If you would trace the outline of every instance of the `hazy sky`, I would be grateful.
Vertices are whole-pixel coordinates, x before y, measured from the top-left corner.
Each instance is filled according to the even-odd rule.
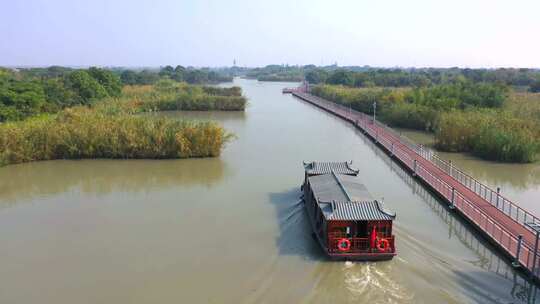
[[[268,64],[325,64],[385,66],[540,67],[540,0],[517,0],[511,1],[481,0],[370,0],[333,1],[303,0],[298,1],[284,0],[258,1],[254,0],[196,1],[168,0],[0,0],[0,65],[85,65],[145,66],[172,65],[217,66],[231,65],[234,58],[240,66],[260,66]]]

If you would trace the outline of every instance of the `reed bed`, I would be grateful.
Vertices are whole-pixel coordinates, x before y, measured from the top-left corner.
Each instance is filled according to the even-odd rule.
[[[454,111],[446,113],[441,113],[435,135],[436,147],[442,151],[463,152],[469,152],[482,158],[492,160],[523,163],[536,161],[540,149],[540,127],[536,121],[519,118],[507,111],[486,111],[474,110],[476,111]]]
[[[191,122],[162,118],[152,118],[136,116],[116,108],[111,111],[105,106],[95,109],[84,107],[78,107],[66,109],[56,115],[37,117],[25,121],[5,123],[0,126],[0,164],[4,165],[41,160],[65,159],[104,158],[142,158],[155,159],[201,157],[217,157],[226,143],[230,140],[232,135],[226,132],[221,126],[211,122]]]
[[[225,88],[189,85],[184,83],[178,83],[170,81],[162,80],[154,86],[125,86],[120,102],[130,102],[136,104],[139,110],[144,112],[153,111],[177,111],[188,110],[207,111],[211,110],[224,111],[244,111],[247,104],[247,99],[243,97],[240,87]]]

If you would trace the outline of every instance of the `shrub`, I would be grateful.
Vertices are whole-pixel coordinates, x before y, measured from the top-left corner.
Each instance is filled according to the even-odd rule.
[[[383,112],[383,120],[392,125],[398,127],[422,130],[427,131],[433,131],[436,126],[438,118],[438,112],[435,110],[426,106],[408,103],[395,103]]]

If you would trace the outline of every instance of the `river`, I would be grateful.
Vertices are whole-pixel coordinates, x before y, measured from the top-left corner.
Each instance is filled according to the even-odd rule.
[[[238,137],[226,147],[220,158],[180,160],[94,160],[38,162],[0,167],[0,303],[18,304],[127,303],[534,303],[537,291],[470,228],[350,125],[325,112],[281,92],[282,87],[295,85],[290,83],[263,83],[252,80],[235,79],[235,84],[241,86],[251,102],[245,113],[175,112],[160,114],[175,117],[218,121]],[[299,199],[303,173],[302,160],[352,160],[354,166],[360,169],[360,178],[374,197],[384,199],[386,207],[397,213],[395,228],[398,256],[390,261],[372,263],[327,261],[312,237],[308,221]],[[502,178],[490,181],[519,192],[538,187],[540,180],[511,173],[513,165],[505,165]],[[491,163],[477,164],[471,170],[489,176]]]

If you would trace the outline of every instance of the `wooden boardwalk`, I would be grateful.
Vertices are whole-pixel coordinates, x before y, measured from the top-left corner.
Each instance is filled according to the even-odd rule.
[[[440,158],[432,151],[414,143],[396,132],[365,114],[298,90],[291,90],[293,95],[341,118],[352,123],[378,144],[389,154],[396,159],[415,176],[448,202],[449,206],[457,211],[480,231],[507,256],[513,259],[514,263],[538,278],[540,259],[535,257],[533,253],[536,246],[536,233],[524,224],[528,222],[540,223],[538,218],[505,198],[497,191],[493,190],[479,182],[456,167]]]

